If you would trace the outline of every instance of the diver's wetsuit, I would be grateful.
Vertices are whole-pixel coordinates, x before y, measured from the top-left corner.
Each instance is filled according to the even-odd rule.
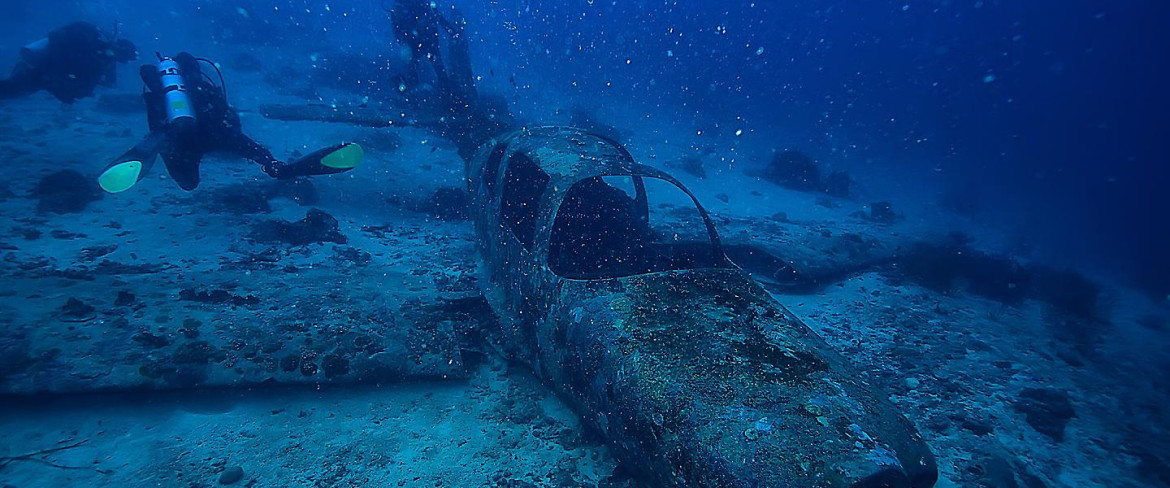
[[[439,87],[447,87],[447,76],[441,55],[439,16],[428,0],[396,0],[390,12],[393,29],[396,39],[411,50],[411,59],[409,68],[402,79],[402,83],[411,88],[419,82],[421,64],[429,59],[433,67]]]
[[[133,44],[125,40],[110,41],[96,25],[84,22],[77,22],[54,30],[47,36],[48,44],[40,51],[22,50],[23,59],[14,67],[9,78],[0,80],[0,100],[27,96],[44,89],[63,103],[71,104],[78,99],[92,96],[97,85],[112,86],[116,79],[116,62],[127,62],[135,58],[136,54]]]
[[[264,171],[275,178],[279,175],[278,162],[270,151],[243,133],[238,113],[228,104],[223,89],[204,79],[199,61],[189,53],[181,53],[174,58],[188,83],[187,92],[196,115],[195,122],[188,124],[173,125],[168,122],[165,93],[161,78],[155,65],[145,65],[140,68],[140,75],[147,88],[143,96],[147,106],[148,124],[153,138],[158,138],[158,152],[162,157],[170,175],[184,190],[192,190],[199,185],[199,169],[202,158],[207,152],[224,152],[240,156],[261,165]]]
[[[170,175],[183,190],[194,190],[200,182],[200,163],[207,152],[224,152],[248,159],[260,165],[265,173],[277,179],[288,179],[303,176],[335,174],[353,169],[362,159],[362,149],[356,144],[344,143],[321,149],[287,164],[276,160],[270,151],[243,133],[238,113],[228,104],[223,88],[205,79],[198,59],[188,53],[181,53],[173,58],[182,79],[182,92],[186,94],[193,117],[184,117],[171,121],[168,112],[167,90],[157,65],[141,66],[140,74],[147,88],[143,95],[146,104],[150,133],[138,144],[106,167],[98,181],[106,191],[116,193],[127,190],[146,175],[156,159],[161,155]]]

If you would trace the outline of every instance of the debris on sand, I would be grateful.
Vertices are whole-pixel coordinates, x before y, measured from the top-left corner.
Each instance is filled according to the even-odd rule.
[[[347,242],[346,237],[340,233],[338,222],[334,217],[319,209],[310,209],[302,220],[291,222],[282,219],[262,222],[256,225],[249,237],[254,241],[266,243],[282,243],[293,246],[302,246],[315,243],[325,243],[329,242],[343,244]]]
[[[1025,419],[1036,431],[1049,437],[1055,441],[1060,442],[1064,440],[1066,426],[1070,420],[1076,416],[1067,392],[1051,389],[1028,388],[1022,391],[1014,406],[1017,411],[1025,415]]]
[[[88,178],[74,170],[61,170],[48,175],[41,179],[33,190],[31,196],[38,200],[37,210],[41,212],[58,214],[79,213],[85,210],[89,203],[102,199],[103,194],[95,179]]]
[[[244,476],[244,472],[241,466],[233,466],[224,470],[218,480],[219,484],[224,485],[232,485],[242,480]]]
[[[58,317],[61,321],[68,322],[76,322],[78,323],[92,321],[96,316],[94,307],[87,304],[76,298],[68,298],[67,303],[60,308]]]

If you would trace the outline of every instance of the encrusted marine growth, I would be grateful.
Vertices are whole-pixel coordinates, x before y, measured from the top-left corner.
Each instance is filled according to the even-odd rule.
[[[641,481],[657,486],[930,487],[938,477],[933,456],[913,427],[841,357],[724,256],[713,222],[691,193],[671,176],[638,164],[614,141],[569,128],[543,128],[519,132],[486,145],[467,167],[473,214],[491,281],[486,297],[502,318],[501,341],[518,358],[527,362],[600,432]],[[648,227],[647,181],[665,182],[690,198],[704,234]],[[615,176],[633,182],[627,195],[606,182]],[[563,256],[567,251],[590,254],[588,261]]]

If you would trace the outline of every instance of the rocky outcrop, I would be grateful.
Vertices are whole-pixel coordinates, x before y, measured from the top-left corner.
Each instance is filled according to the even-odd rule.
[[[255,241],[265,243],[281,243],[293,246],[301,246],[318,243],[334,243],[343,244],[347,243],[347,238],[340,232],[338,222],[334,217],[325,212],[318,209],[311,209],[302,220],[291,222],[282,219],[262,222],[258,223],[249,237]]]
[[[38,200],[37,211],[42,212],[59,214],[76,213],[83,212],[90,203],[102,199],[104,195],[95,179],[89,178],[73,170],[62,170],[43,177],[33,189],[31,196]]]

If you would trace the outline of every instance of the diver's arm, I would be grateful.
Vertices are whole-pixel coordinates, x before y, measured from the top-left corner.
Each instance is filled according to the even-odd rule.
[[[139,69],[139,73],[142,80],[149,92],[156,93],[162,93],[163,87],[158,72],[157,66],[153,65],[142,65]]]

